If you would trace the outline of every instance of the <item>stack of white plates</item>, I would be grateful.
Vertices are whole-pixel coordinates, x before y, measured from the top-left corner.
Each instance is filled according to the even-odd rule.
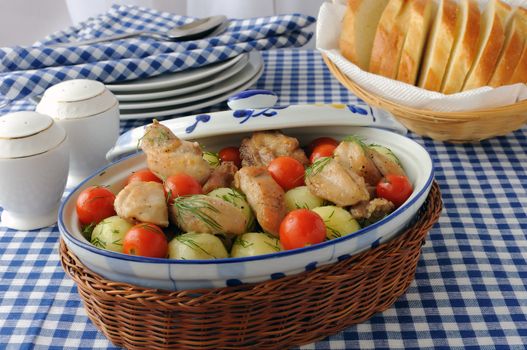
[[[155,77],[107,85],[119,100],[121,119],[135,119],[161,117],[187,112],[206,107],[227,100],[229,96],[246,89],[256,82],[263,72],[263,62],[261,54],[257,51],[249,53],[244,53],[229,60],[194,69],[173,73],[166,74]]]

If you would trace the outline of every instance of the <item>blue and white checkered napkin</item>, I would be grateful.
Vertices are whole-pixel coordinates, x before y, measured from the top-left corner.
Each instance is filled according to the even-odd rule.
[[[16,47],[0,48],[0,96],[8,100],[15,100],[41,94],[50,86],[68,79],[84,78],[97,80],[108,83],[154,76],[165,73],[179,71],[225,60],[254,49],[263,50],[274,48],[293,47],[301,46],[308,42],[313,33],[302,30],[314,22],[316,18],[297,14],[239,20],[231,20],[225,32],[217,36],[194,41],[182,42],[169,42],[146,38],[129,39],[83,46],[49,47],[53,44],[83,40],[141,30],[164,32],[170,28],[192,21],[191,18],[134,6],[114,5],[108,12],[63,31],[51,35],[31,47]]]

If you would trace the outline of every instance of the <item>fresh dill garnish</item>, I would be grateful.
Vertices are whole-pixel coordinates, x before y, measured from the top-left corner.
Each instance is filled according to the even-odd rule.
[[[328,225],[326,221],[325,222],[326,229],[330,232],[333,237],[334,238],[338,238],[342,236],[342,235],[339,231],[332,227]]]
[[[346,142],[351,142],[356,143],[362,147],[364,149],[366,149],[368,147],[365,142],[365,139],[359,136],[355,135],[349,135],[342,140]]]
[[[321,172],[324,168],[333,158],[331,157],[324,157],[317,159],[311,166],[307,168],[305,172],[307,178],[308,177],[315,176]]]
[[[90,224],[83,227],[81,232],[84,237],[89,241],[91,240],[92,233],[96,225],[94,224],[96,223],[90,223]]]
[[[212,254],[206,250],[202,247],[194,240],[187,234],[182,235],[174,237],[181,243],[185,245],[194,250],[197,250],[202,252],[209,256],[210,256],[216,259],[217,257]]]
[[[176,210],[177,216],[177,221],[182,222],[183,220],[183,215],[190,215],[198,219],[217,232],[221,232],[223,229],[221,225],[207,212],[218,213],[220,211],[207,200],[211,198],[205,195],[193,195],[189,196],[181,196],[176,198],[173,204]]]
[[[239,237],[235,240],[234,244],[237,245],[239,245],[243,247],[243,248],[247,248],[255,244],[247,241],[247,240],[242,239],[241,237]]]
[[[272,244],[268,242],[264,242],[264,244],[268,245],[270,247],[274,250],[277,251],[281,251],[281,249],[278,245],[278,240],[275,238],[274,240],[275,244]]]
[[[91,243],[95,246],[104,249],[106,249],[106,242],[103,241],[98,238],[100,237],[94,237],[93,239],[92,237]]]
[[[219,156],[217,153],[208,151],[203,151],[203,159],[204,159],[208,162],[210,166],[215,167],[217,167],[221,164]]]
[[[390,148],[381,145],[375,144],[368,144],[369,148],[372,149],[380,154],[384,155],[391,159],[391,160],[395,161],[395,163],[401,167],[402,167],[402,165],[399,159],[393,152]],[[382,154],[384,153],[379,150],[383,150],[386,154]]]
[[[232,204],[237,207],[240,207],[239,199],[240,200],[246,201],[246,197],[241,193],[236,190],[231,188],[228,193],[225,194],[220,196],[221,199]]]

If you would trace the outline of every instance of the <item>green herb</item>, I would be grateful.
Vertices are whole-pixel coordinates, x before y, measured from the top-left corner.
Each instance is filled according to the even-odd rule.
[[[94,223],[90,223],[89,225],[83,227],[81,232],[84,237],[85,238],[89,241],[91,240],[91,236],[94,229],[96,225]]]
[[[324,157],[317,159],[311,166],[306,169],[306,177],[309,177],[318,175],[324,168],[333,158],[331,157]]]
[[[355,143],[359,145],[364,149],[367,149],[368,147],[365,142],[365,139],[359,136],[353,135],[349,135],[342,140],[345,142],[350,142]]]
[[[274,245],[269,243],[270,242],[263,242],[274,250],[276,251],[280,251],[281,250],[277,243],[278,243],[278,240],[275,238],[274,242],[276,243]]]
[[[103,241],[98,238],[100,237],[94,237],[96,238],[92,238],[91,243],[95,246],[104,249],[106,249],[106,242]]]
[[[218,154],[213,152],[207,151],[203,151],[203,159],[204,159],[208,162],[210,166],[214,167],[218,167],[220,164],[220,160]]]
[[[194,250],[198,250],[214,258],[218,258],[217,257],[211,254],[211,253],[204,249],[195,241],[187,235],[181,235],[175,237],[179,242],[185,245]]]
[[[224,195],[220,196],[221,199],[234,205],[234,206],[238,207],[238,201],[241,200],[245,201],[246,197],[241,193],[233,189],[230,189],[230,192]]]
[[[195,217],[211,228],[219,232],[221,232],[223,228],[212,216],[207,213],[207,211],[215,213],[219,213],[219,210],[206,199],[211,198],[204,195],[193,195],[189,196],[181,196],[176,198],[173,205],[176,209],[178,222],[182,222],[184,213]]]

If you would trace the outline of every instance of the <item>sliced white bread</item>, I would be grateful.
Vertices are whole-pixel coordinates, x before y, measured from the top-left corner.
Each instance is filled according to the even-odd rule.
[[[436,91],[440,91],[443,77],[445,73],[455,40],[459,35],[459,31],[461,28],[461,16],[458,16],[458,5],[455,0],[440,0],[438,5],[435,19],[430,32],[420,74],[418,86],[428,90]]]
[[[517,8],[516,15],[522,20],[518,22],[520,26],[522,32],[524,36],[524,43],[522,53],[510,78],[507,82],[507,84],[527,83],[527,9],[523,8]]]
[[[373,43],[378,24],[382,14],[389,0],[348,0],[347,10],[343,19],[342,28],[339,44],[342,55],[355,64],[364,70],[368,70],[370,61]]]
[[[472,0],[461,0],[459,6],[459,11],[460,29],[454,42],[453,47],[446,70],[442,80],[441,92],[448,94],[452,94],[461,91],[466,77],[476,57],[480,33],[480,27],[481,15],[476,1]]]
[[[397,59],[392,57],[399,54],[400,49],[402,46],[404,37],[399,40],[399,50],[395,47],[398,44],[394,42],[394,33],[393,33],[398,22],[397,19],[403,11],[405,0],[389,0],[389,1],[382,14],[377,27],[373,43],[371,55],[369,71],[375,74],[381,74],[381,67],[384,59],[387,55],[395,59]]]
[[[493,87],[496,87],[506,85],[512,76],[513,73],[521,56],[524,44],[526,32],[521,23],[522,19],[518,11],[515,11],[507,26],[505,42],[493,74],[488,84]]]
[[[435,12],[435,3],[431,0],[413,0],[408,5],[407,11],[409,11],[408,20],[408,28],[402,49],[401,55],[397,72],[396,79],[403,82],[414,85],[416,81],[426,41],[430,28],[432,20],[432,13]]]
[[[511,6],[498,0],[489,0],[489,1],[482,15],[480,39],[478,45],[478,53],[471,69],[465,81],[462,91],[474,89],[487,85],[493,73],[505,40],[505,34],[507,23],[511,13]]]

